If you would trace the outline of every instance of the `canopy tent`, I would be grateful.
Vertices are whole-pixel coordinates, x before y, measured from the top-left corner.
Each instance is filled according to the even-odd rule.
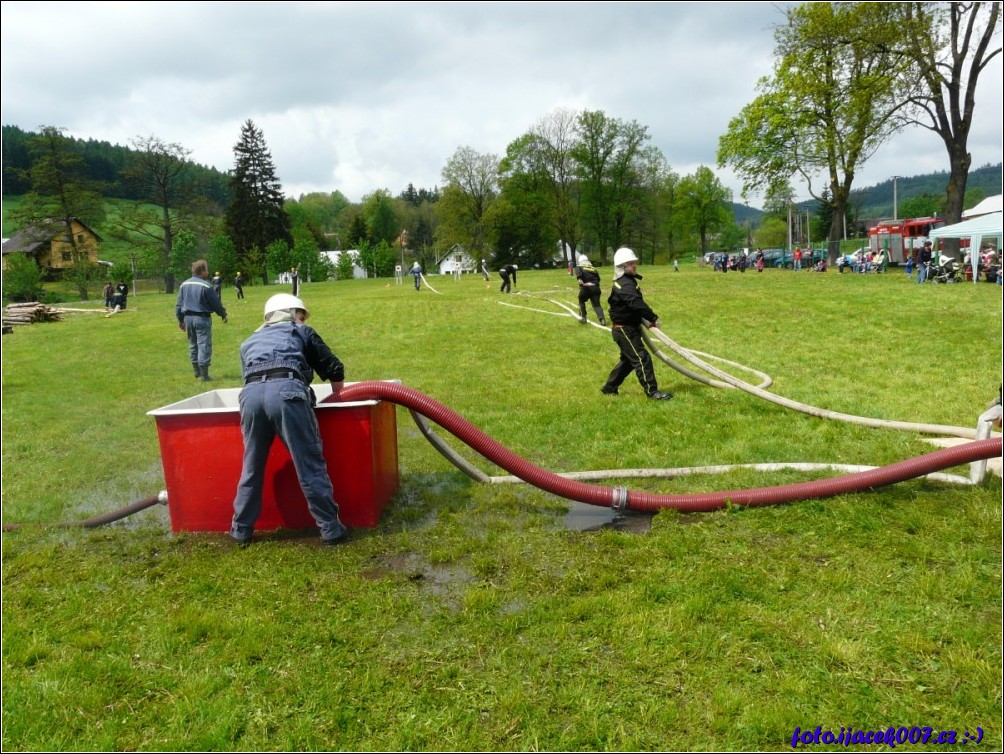
[[[1001,212],[1004,207],[1002,207],[1002,195],[999,194],[994,196],[988,197],[969,210],[963,211],[962,218],[967,219],[994,212]]]
[[[970,239],[970,256],[973,266],[973,281],[977,282],[980,258],[979,252],[984,238],[996,238],[997,251],[1000,252],[1002,236],[1002,211],[996,211],[954,224],[932,230],[929,235],[932,241],[947,238]]]

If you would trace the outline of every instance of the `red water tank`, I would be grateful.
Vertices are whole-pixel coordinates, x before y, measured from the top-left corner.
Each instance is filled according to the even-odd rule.
[[[172,530],[229,532],[233,513],[233,502],[242,469],[243,449],[238,402],[239,388],[212,390],[149,412],[156,419]],[[383,509],[399,487],[399,478],[395,404],[379,401],[320,403],[331,394],[330,384],[312,385],[318,402],[315,410],[329,472],[342,521],[350,527],[376,527]],[[291,456],[277,437],[267,461],[261,513],[255,530],[298,529],[316,527],[297,479]]]

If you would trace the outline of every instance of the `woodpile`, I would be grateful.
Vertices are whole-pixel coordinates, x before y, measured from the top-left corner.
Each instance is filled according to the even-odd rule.
[[[61,321],[63,313],[58,309],[46,305],[39,302],[27,302],[10,304],[4,308],[2,319],[4,333],[11,332],[14,326],[31,324],[37,322]]]

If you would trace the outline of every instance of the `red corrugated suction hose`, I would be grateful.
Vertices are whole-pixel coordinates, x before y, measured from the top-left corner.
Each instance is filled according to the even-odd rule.
[[[345,386],[338,397],[342,401],[384,400],[406,407],[432,420],[495,464],[536,487],[561,497],[589,504],[642,511],[671,508],[687,512],[715,511],[731,504],[753,507],[826,497],[885,486],[963,464],[1000,456],[1002,451],[1002,438],[993,438],[951,447],[868,471],[821,480],[774,487],[683,495],[663,495],[588,484],[564,478],[535,465],[512,452],[452,410],[421,392],[395,382],[369,381]]]

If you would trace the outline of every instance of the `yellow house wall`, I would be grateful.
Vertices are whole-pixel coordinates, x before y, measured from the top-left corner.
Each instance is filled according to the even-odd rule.
[[[47,252],[40,252],[38,262],[41,268],[58,269],[64,269],[73,265],[72,246],[65,238],[64,234],[60,233],[52,239]],[[78,250],[86,254],[89,261],[95,265],[98,261],[98,240],[92,233],[77,221],[73,221],[72,226]]]

